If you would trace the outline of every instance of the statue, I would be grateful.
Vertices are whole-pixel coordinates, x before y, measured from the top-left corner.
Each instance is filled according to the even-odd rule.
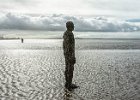
[[[64,32],[63,39],[64,39],[63,42],[63,46],[65,61],[65,66],[66,64],[65,71],[65,81],[66,79],[65,87],[69,90],[71,90],[77,88],[79,87],[74,84],[72,84],[73,73],[74,69],[74,64],[76,63],[75,52],[75,41],[74,36],[72,31],[74,30],[74,25],[72,21],[68,21],[66,24],[66,26],[67,30]]]

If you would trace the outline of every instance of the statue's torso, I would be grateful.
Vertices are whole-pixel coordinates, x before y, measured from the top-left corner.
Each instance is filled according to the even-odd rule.
[[[63,45],[64,55],[67,56],[71,57],[72,56],[76,56],[74,55],[75,51],[75,41],[74,36],[72,32],[66,31],[63,36],[64,41],[63,39]]]

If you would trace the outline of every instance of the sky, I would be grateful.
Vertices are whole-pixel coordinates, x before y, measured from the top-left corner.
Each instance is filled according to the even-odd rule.
[[[139,31],[140,29],[140,0],[0,0],[0,30],[6,29],[27,30],[38,30],[57,31],[61,31],[65,30],[65,25],[66,21],[71,20],[74,22],[76,31],[106,31],[116,32],[117,31]]]

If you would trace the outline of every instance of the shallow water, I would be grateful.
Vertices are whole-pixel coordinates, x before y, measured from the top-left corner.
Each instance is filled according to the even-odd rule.
[[[87,50],[104,49],[121,49],[125,50],[132,49],[140,49],[140,39],[112,39],[114,38],[107,39],[103,38],[105,39],[76,39],[76,49],[79,50]],[[35,49],[42,50],[62,50],[62,39],[24,39],[24,43],[22,44],[20,39],[18,40],[0,40],[0,49],[33,49],[37,50]]]
[[[65,81],[64,77],[65,63],[64,65],[63,51],[61,50],[61,46],[62,40],[56,41],[45,40],[45,43],[40,41],[29,40],[22,44],[16,40],[12,40],[8,42],[10,40],[5,40],[6,43],[0,41],[0,98],[3,100],[139,100],[140,98],[140,49],[135,50],[131,49],[132,50],[110,49],[97,49],[99,50],[91,49],[78,49],[77,47],[76,54],[77,59],[75,67],[74,74],[73,82],[77,84],[77,85],[81,87],[71,92],[65,90],[64,85]],[[44,44],[45,49],[42,48]],[[54,45],[58,46],[57,49]],[[42,43],[42,46],[38,45]],[[83,42],[77,43],[79,44]]]

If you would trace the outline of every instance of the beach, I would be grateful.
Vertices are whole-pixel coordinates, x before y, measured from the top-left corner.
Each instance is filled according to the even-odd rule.
[[[19,40],[0,40],[0,99],[3,100],[139,100],[140,98],[140,39],[76,39],[76,61],[74,73],[73,83],[77,84],[80,88],[74,90],[70,92],[64,88],[65,80],[64,76],[65,66],[63,53],[62,46],[62,39],[24,39],[24,44]]]

